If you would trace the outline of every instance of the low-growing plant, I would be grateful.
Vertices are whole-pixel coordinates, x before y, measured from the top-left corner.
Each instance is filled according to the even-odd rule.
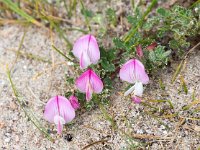
[[[76,29],[86,34],[78,38],[73,45],[66,37],[63,31],[65,30],[63,26],[59,25],[66,20],[52,15],[58,11],[57,9],[49,14],[44,10],[50,10],[54,8],[51,4],[46,5],[41,1],[35,1],[27,6],[35,8],[36,12],[29,14],[20,8],[17,4],[10,0],[6,0],[2,3],[11,10],[28,21],[38,26],[51,29],[51,31],[55,30],[67,44],[69,49],[73,49],[67,55],[53,45],[52,48],[62,55],[74,69],[78,77],[66,76],[66,82],[70,89],[66,92],[64,97],[60,96],[56,96],[50,99],[46,106],[44,115],[46,120],[57,125],[57,130],[60,135],[64,124],[70,122],[75,116],[75,111],[78,107],[89,109],[99,106],[107,118],[114,124],[112,118],[106,114],[106,110],[101,106],[109,104],[109,99],[114,88],[115,83],[121,80],[131,84],[123,92],[125,96],[131,95],[133,102],[137,104],[141,103],[145,106],[152,108],[156,111],[161,109],[159,109],[143,102],[142,103],[143,88],[143,84],[148,84],[149,80],[148,74],[152,75],[166,66],[174,54],[181,58],[186,50],[190,47],[190,43],[187,37],[194,37],[199,34],[200,26],[200,6],[198,3],[190,8],[186,8],[176,5],[171,9],[159,8],[154,11],[154,7],[157,5],[157,0],[152,0],[144,12],[139,3],[133,10],[133,14],[127,15],[127,20],[131,27],[129,31],[120,37],[113,37],[113,47],[107,47],[100,41],[108,32],[107,28],[112,29],[117,27],[118,21],[115,10],[111,8],[107,9],[104,16],[100,14],[96,14],[92,11],[86,8],[82,0],[80,0],[81,13],[84,17],[84,22],[88,30]],[[69,6],[63,1],[69,18],[72,17],[72,12],[77,8],[77,0],[72,0]],[[96,39],[91,26],[92,22],[99,25],[99,30],[96,37],[101,37]],[[168,102],[171,110],[174,108],[170,100],[156,100],[152,102],[163,103]],[[183,78],[182,81],[183,90],[187,93],[187,88]],[[41,22],[37,21],[41,18]],[[69,100],[65,97],[69,97]],[[68,109],[71,111],[66,111]]]

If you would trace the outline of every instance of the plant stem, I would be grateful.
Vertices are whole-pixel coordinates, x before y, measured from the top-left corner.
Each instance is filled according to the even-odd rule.
[[[124,36],[126,37],[123,38],[123,40],[126,44],[130,39],[133,35],[134,37],[134,35],[143,24],[145,18],[151,11],[154,6],[157,2],[157,0],[152,0],[152,1],[150,5],[147,9],[145,13],[144,13],[142,17],[135,28],[133,26],[132,28],[128,34]]]
[[[90,32],[91,32],[91,27],[90,27],[88,18],[86,14],[85,13],[85,8],[82,0],[80,0],[81,5],[83,12],[86,22],[87,25]]]
[[[24,112],[25,114],[28,118],[38,130],[40,130],[47,138],[48,139],[53,142],[54,140],[47,132],[44,127],[43,128],[39,122],[39,120],[34,116],[35,117],[31,117],[29,113],[26,109],[24,105],[23,107],[23,102],[21,101],[19,97],[20,97],[18,92],[17,91],[17,90],[12,80],[10,71],[7,67],[7,75],[9,79],[11,86],[17,101],[18,101],[19,104],[21,108]]]
[[[62,52],[53,45],[52,44],[52,48],[56,51],[66,59],[71,62],[73,62],[73,60],[68,57]]]

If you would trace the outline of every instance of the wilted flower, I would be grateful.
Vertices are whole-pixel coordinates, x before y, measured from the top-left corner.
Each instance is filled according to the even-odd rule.
[[[156,44],[158,43],[154,42],[145,48],[148,50],[154,50],[154,48],[158,45]]]
[[[138,60],[136,59],[132,59],[130,60],[124,64],[120,70],[120,79],[128,82],[134,84],[131,88],[127,90],[124,94],[126,96],[133,92],[134,96],[138,96],[141,97],[143,93],[143,84],[147,84],[149,82],[149,78],[142,63]]]
[[[96,74],[92,69],[88,69],[87,71],[80,75],[80,76],[76,81],[76,86],[81,92],[86,93],[86,99],[87,101],[91,100],[92,96],[92,94],[93,92],[98,94],[99,93],[101,92],[103,88],[103,84],[99,76],[97,75]]]
[[[62,133],[63,126],[64,124],[69,122],[73,120],[75,116],[75,111],[71,104],[69,100],[62,96],[54,96],[56,97],[52,97],[47,103],[45,107],[44,116],[45,120],[49,121],[51,123],[55,123],[57,127],[57,133],[60,134]]]
[[[69,100],[72,106],[75,110],[79,108],[80,108],[80,104],[78,103],[78,99],[74,96],[72,96],[74,95],[70,96]]]
[[[139,44],[136,48],[136,52],[139,57],[143,57],[143,53],[141,44]]]
[[[73,47],[73,51],[72,51],[75,56],[76,57],[78,58],[80,63],[80,67],[83,69],[87,68],[90,64],[97,64],[97,63],[100,58],[100,53],[99,49],[98,44],[95,37],[89,34],[81,37],[76,41]]]
[[[139,104],[141,102],[141,98],[137,97],[138,96],[134,96],[133,95],[132,100],[135,104]]]

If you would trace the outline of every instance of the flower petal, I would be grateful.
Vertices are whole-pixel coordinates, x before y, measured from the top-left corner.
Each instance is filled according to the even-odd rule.
[[[127,96],[134,91],[135,87],[135,85],[133,86],[127,90],[124,94],[124,96]]]
[[[92,61],[93,64],[97,64],[97,63],[100,58],[100,52],[98,44],[95,37],[91,35],[90,34],[90,39],[88,53],[89,56],[91,61]]]
[[[91,63],[89,56],[88,55],[86,50],[86,52],[84,51],[83,50],[80,60],[80,68],[83,69],[87,68],[87,65],[88,67]]]
[[[92,70],[90,68],[90,83],[94,92],[98,94],[99,92],[100,94],[103,89],[103,83],[99,76]]]
[[[82,73],[76,81],[75,84],[76,86],[79,90],[80,91],[84,93],[86,93],[86,86],[89,80],[90,71],[88,69],[86,72]]]
[[[98,45],[96,40],[95,37],[89,34],[87,35],[85,35],[78,39],[75,43],[73,49],[73,51],[72,51],[76,58],[77,57],[79,59],[81,68],[87,68],[91,63],[96,64],[100,58],[100,53]]]
[[[120,70],[120,79],[126,81],[130,83],[135,83],[136,81],[140,81],[144,84],[147,84],[149,80],[149,78],[145,71],[145,69],[143,65],[139,60],[135,59],[132,59],[130,60],[124,64]]]
[[[54,123],[54,118],[55,116],[59,116],[63,118],[64,118],[65,122],[66,123],[67,123],[73,120],[75,116],[75,111],[73,107],[71,105],[69,101],[69,100],[64,97],[60,96],[56,96],[52,98],[51,98],[47,103],[45,107],[44,116],[45,119],[51,123]]]
[[[57,133],[60,134],[62,133],[63,125],[64,123],[65,125],[65,121],[64,118],[60,117],[62,116],[56,115],[54,118],[54,122],[57,126]]]
[[[70,96],[69,100],[72,106],[75,110],[79,108],[80,108],[80,104],[78,103],[78,99],[74,96],[72,96],[74,95]]]
[[[60,121],[57,125],[57,133],[60,134],[62,133],[63,128],[63,124],[60,123]]]
[[[91,100],[93,91],[91,84],[88,82],[87,85],[86,96],[86,100],[89,101]]]
[[[139,104],[141,102],[141,98],[140,98],[136,96],[134,96],[133,98],[132,96],[132,100],[135,104]]]
[[[75,117],[75,111],[68,99],[62,96],[58,96],[59,103],[60,115],[62,117],[63,117],[66,123],[71,122]]]
[[[142,97],[143,91],[143,87],[142,82],[136,82],[135,84],[134,95],[141,97]]]

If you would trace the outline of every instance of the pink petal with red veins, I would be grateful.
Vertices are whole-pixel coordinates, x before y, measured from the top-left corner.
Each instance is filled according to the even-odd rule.
[[[81,107],[80,106],[80,105],[77,98],[76,97],[72,95],[73,96],[70,96],[69,100],[73,108],[76,110]]]
[[[85,35],[78,39],[75,43],[73,49],[73,51],[72,51],[76,58],[77,57],[79,59],[80,63],[80,67],[83,69],[88,68],[86,67],[93,63],[94,64],[96,64],[100,58],[100,53],[98,45],[96,40],[95,37],[89,34],[87,35]]]
[[[58,96],[54,96],[56,97],[51,98],[47,103],[45,107],[44,116],[45,119],[51,123],[55,123],[54,121],[54,117],[57,116],[59,116],[63,118],[65,122],[66,123],[67,123],[73,120],[75,116],[75,111],[68,99],[64,98],[66,97]]]
[[[65,121],[63,117],[62,119],[62,117],[57,115],[57,116],[54,117],[54,122],[57,126],[57,133],[60,134],[62,133],[63,125],[64,123],[65,125]]]
[[[93,91],[92,87],[90,83],[88,83],[86,93],[86,100],[89,101],[91,100]]]
[[[86,93],[87,89],[86,90],[86,86],[89,81],[90,72],[88,69],[86,72],[82,73],[78,79],[77,79],[75,84],[76,86],[79,90],[80,91],[84,93]]]
[[[100,94],[103,89],[103,83],[99,76],[93,71],[91,69],[90,82],[92,86],[93,91],[98,94],[99,92]]]
[[[101,92],[103,88],[103,84],[99,76],[97,75],[96,74],[92,69],[89,69],[81,75],[80,76],[76,81],[76,86],[81,92],[86,93],[86,100],[88,100],[89,101],[92,97],[92,95],[93,91],[95,93],[99,93]]]
[[[149,78],[145,71],[145,69],[143,65],[139,60],[135,59],[132,59],[130,60],[124,64],[120,70],[119,76],[120,74],[120,79],[126,81],[130,83],[136,83],[134,82],[139,81],[143,83],[143,84],[147,84],[149,80]]]
[[[92,63],[94,64],[98,64],[97,63],[100,58],[100,52],[98,44],[95,37],[91,35],[90,36],[90,41],[89,45],[88,54]]]

